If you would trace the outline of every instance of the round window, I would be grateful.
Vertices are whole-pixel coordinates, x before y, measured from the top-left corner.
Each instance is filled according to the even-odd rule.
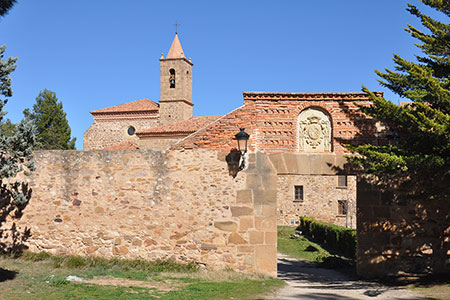
[[[135,134],[135,128],[132,126],[130,126],[127,131],[129,133],[127,134],[131,136]]]

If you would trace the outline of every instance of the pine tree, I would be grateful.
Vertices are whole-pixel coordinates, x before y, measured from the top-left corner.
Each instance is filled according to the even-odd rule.
[[[5,134],[3,125],[0,128],[0,229],[0,252],[14,252],[22,250],[24,246],[23,242],[28,238],[30,230],[26,229],[22,232],[16,228],[14,220],[18,219],[22,216],[22,212],[28,203],[31,196],[31,191],[26,183],[22,181],[16,176],[22,174],[26,174],[34,169],[32,157],[32,153],[33,147],[36,141],[33,124],[30,120],[25,119],[15,125],[15,132],[11,135],[9,131]],[[11,83],[11,79],[9,75],[15,70],[17,58],[11,58],[3,59],[3,54],[5,50],[6,46],[0,46],[0,125],[6,113],[3,109],[8,97],[12,97]],[[6,223],[9,228],[3,228]]]
[[[6,15],[9,10],[13,7],[16,2],[16,0],[0,0],[0,16],[2,16]]]
[[[363,86],[363,91],[368,92],[374,104],[367,108],[362,107],[364,112],[382,122],[387,127],[389,142],[384,145],[373,145],[349,146],[349,149],[363,156],[351,158],[352,162],[363,167],[365,172],[376,175],[380,182],[386,187],[395,188],[399,194],[401,190],[404,196],[411,198],[428,199],[448,198],[450,194],[450,25],[436,20],[420,12],[415,6],[408,4],[408,11],[419,19],[423,25],[430,32],[424,32],[410,25],[405,30],[422,43],[418,45],[424,55],[416,56],[417,62],[408,61],[395,54],[393,59],[396,64],[395,71],[387,69],[383,72],[375,71],[381,78],[378,82],[400,96],[412,100],[411,104],[399,106],[383,98],[377,96]],[[434,0],[422,0],[423,3],[443,13],[448,17],[450,16],[450,1]]]
[[[36,99],[36,104],[33,105],[33,110],[31,113],[27,108],[24,112],[24,115],[32,120],[37,128],[37,132],[39,145],[39,149],[52,150],[68,150],[75,149],[75,142],[76,138],[71,138],[71,130],[67,121],[66,114],[63,110],[63,105],[58,100],[55,93],[46,89],[42,90]]]

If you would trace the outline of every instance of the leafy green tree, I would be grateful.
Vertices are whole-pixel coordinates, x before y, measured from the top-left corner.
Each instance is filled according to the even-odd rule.
[[[16,0],[0,0],[0,16],[3,16],[7,14],[8,10],[10,10],[16,2]]]
[[[55,93],[46,89],[42,90],[36,99],[36,105],[34,103],[32,113],[27,108],[24,112],[24,115],[32,120],[36,126],[39,145],[39,149],[52,150],[66,150],[75,149],[75,142],[76,138],[71,138],[71,130],[67,121],[66,114],[63,110],[63,105],[58,100]]]
[[[28,187],[27,183],[20,179],[17,175],[24,174],[34,170],[32,155],[32,151],[36,141],[33,124],[31,121],[26,118],[15,125],[14,133],[3,131],[4,127],[0,126],[0,232],[0,252],[14,252],[22,250],[24,246],[23,242],[29,237],[29,230],[19,231],[15,224],[15,220],[19,219],[31,196],[31,191]],[[11,58],[3,59],[3,54],[5,50],[6,46],[0,46],[0,124],[2,124],[5,115],[4,106],[7,102],[7,98],[12,96],[11,83],[10,74],[15,70],[17,58]],[[4,228],[6,224],[8,228]]]
[[[424,199],[448,198],[450,192],[450,25],[436,20],[420,12],[415,6],[408,4],[408,11],[419,19],[423,25],[430,32],[424,32],[410,25],[405,30],[421,42],[418,46],[423,54],[414,62],[403,59],[398,55],[394,55],[395,71],[387,69],[383,72],[375,71],[381,78],[380,83],[398,95],[412,101],[409,105],[399,106],[383,98],[377,96],[363,86],[363,91],[368,92],[373,102],[373,107],[362,108],[364,112],[385,124],[388,132],[388,142],[383,145],[371,145],[349,146],[349,149],[362,155],[351,159],[353,163],[362,166],[365,172],[376,175],[379,180],[384,186],[394,188],[410,198],[414,197]],[[434,0],[420,0],[425,4],[443,13],[448,17],[450,16],[450,1]]]

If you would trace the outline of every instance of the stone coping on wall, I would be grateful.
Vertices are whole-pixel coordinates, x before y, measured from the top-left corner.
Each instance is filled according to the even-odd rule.
[[[268,154],[268,157],[276,170],[278,175],[287,175],[291,174],[306,175],[337,175],[341,174],[350,175],[346,167],[347,159],[345,155],[332,153],[300,153],[285,152],[281,153]]]

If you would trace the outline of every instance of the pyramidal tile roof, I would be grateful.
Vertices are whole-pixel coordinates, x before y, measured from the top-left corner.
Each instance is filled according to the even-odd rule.
[[[189,134],[194,132],[202,128],[216,120],[221,117],[219,114],[215,116],[204,116],[192,117],[189,119],[166,125],[145,129],[136,133],[138,135],[152,135],[163,134],[172,133],[170,134],[177,133],[185,133]]]
[[[147,99],[143,99],[139,100],[122,104],[101,109],[89,112],[92,114],[113,113],[135,112],[154,111],[158,111],[159,109],[159,105],[155,102],[151,100]]]
[[[169,51],[166,58],[168,59],[179,58],[185,58],[183,50],[177,34],[176,34]]]

